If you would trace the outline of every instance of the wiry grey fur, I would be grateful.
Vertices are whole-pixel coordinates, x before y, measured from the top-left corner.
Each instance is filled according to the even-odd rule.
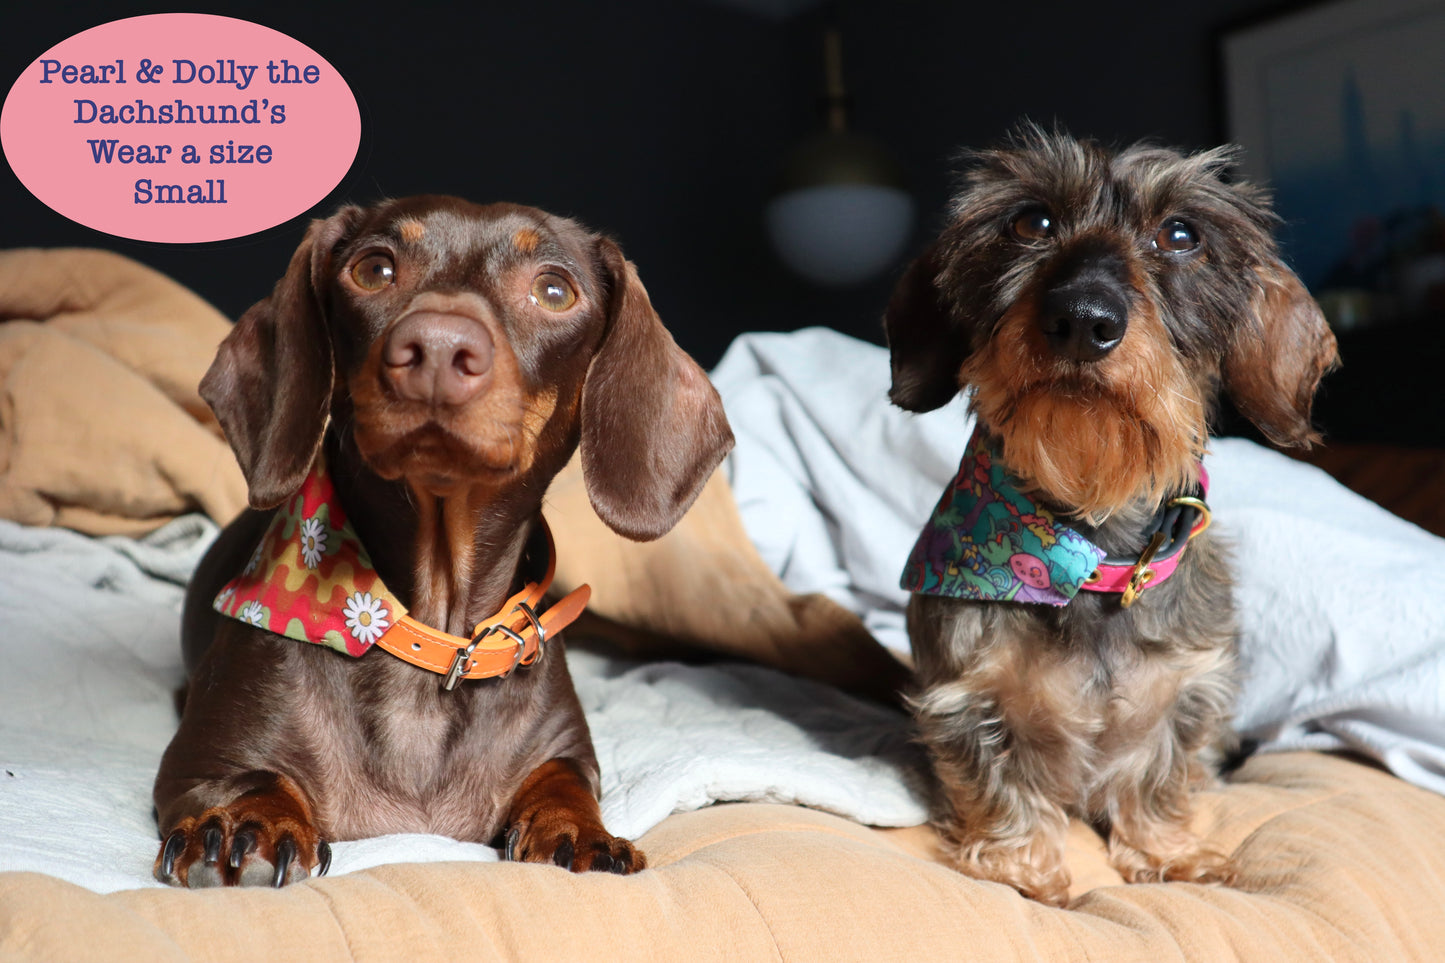
[[[894,402],[915,411],[931,410],[969,386],[982,428],[1001,450],[1029,451],[1117,475],[1101,490],[1124,493],[1084,509],[1018,470],[1024,488],[1111,554],[1138,556],[1159,503],[1192,484],[1220,387],[1273,439],[1287,444],[1310,441],[1309,405],[1320,376],[1335,364],[1333,337],[1297,279],[1281,264],[1269,231],[1276,221],[1261,190],[1222,179],[1235,153],[1228,147],[1187,155],[1144,144],[1117,152],[1027,125],[1001,149],[974,153],[942,235],[900,281],[885,320],[892,356]],[[1127,880],[1230,881],[1229,860],[1203,846],[1190,830],[1189,787],[1207,781],[1230,739],[1228,720],[1236,692],[1235,622],[1228,551],[1214,531],[1194,537],[1174,574],[1125,609],[1118,595],[1083,592],[1065,607],[913,596],[907,616],[920,687],[912,705],[939,777],[938,824],[961,871],[1012,885],[1030,897],[1062,905],[1069,897],[1062,841],[1070,816],[1082,817],[1107,832],[1111,860]],[[1052,357],[1037,330],[1040,296],[1081,264],[1108,278],[1128,307],[1128,327],[1119,347],[1095,365]],[[1199,248],[1178,256],[1153,246],[1162,222],[1184,219],[1200,237]],[[1047,211],[1057,226],[1047,240],[1021,238],[1009,225],[1034,208]],[[1039,432],[1052,405],[1086,413],[1057,423],[1084,427],[1070,436]],[[1141,439],[1136,451],[1089,451],[1115,436]]]

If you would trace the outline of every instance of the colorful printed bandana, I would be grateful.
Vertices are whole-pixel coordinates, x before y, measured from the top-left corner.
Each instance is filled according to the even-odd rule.
[[[280,507],[241,575],[227,584],[214,599],[213,607],[222,614],[296,640],[324,645],[351,656],[361,656],[407,612],[381,581],[339,501],[320,455],[299,492]]]
[[[911,552],[899,584],[908,592],[966,599],[1067,605],[1107,554],[1076,531],[1057,521],[1054,514],[1021,493],[1003,467],[997,452],[989,447],[976,429],[968,443],[958,474],[944,493]]]

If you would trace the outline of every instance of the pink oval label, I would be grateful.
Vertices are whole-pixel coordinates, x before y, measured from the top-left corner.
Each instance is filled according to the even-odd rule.
[[[322,200],[345,176],[359,147],[361,124],[355,97],[339,73],[306,45],[275,30],[243,20],[203,14],[159,14],[114,21],[76,34],[43,53],[14,83],[0,112],[0,143],[16,176],[38,199],[62,215],[94,229],[131,239],[178,243],[214,241],[247,235],[289,220]]]

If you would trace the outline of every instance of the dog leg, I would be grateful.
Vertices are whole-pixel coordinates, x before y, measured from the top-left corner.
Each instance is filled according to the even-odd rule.
[[[252,771],[225,779],[204,781],[179,796],[160,814],[164,840],[154,865],[154,876],[163,883],[191,888],[244,885],[277,887],[327,871],[331,857],[329,844],[321,839],[313,823],[311,807],[300,787],[290,778],[273,772]]]
[[[1208,713],[1198,696],[1206,687],[1186,689],[1154,745],[1153,759],[1145,758],[1121,769],[1109,787],[1105,809],[1110,816],[1109,861],[1128,882],[1180,881],[1231,884],[1236,877],[1228,857],[1208,847],[1190,829],[1192,818],[1190,789],[1208,769],[1200,759],[1200,743],[1219,722],[1218,714]],[[1208,725],[1199,725],[1206,714]]]
[[[945,850],[958,869],[968,875],[1009,885],[1030,898],[1057,906],[1067,905],[1070,876],[1063,862],[1064,840],[1069,819],[1062,805],[1024,780],[1039,750],[1003,719],[996,706],[956,687],[943,686],[930,691],[915,704],[922,739],[930,751],[941,786],[944,805],[934,823],[947,841]]]
[[[560,757],[543,764],[528,776],[513,799],[508,818],[505,836],[505,859],[538,863],[552,863],[575,872],[606,871],[625,875],[646,868],[646,857],[627,840],[612,836],[604,828],[598,803],[586,774],[575,760]]]
[[[1150,882],[1173,881],[1232,884],[1236,878],[1233,866],[1226,856],[1208,847],[1189,829],[1190,813],[1185,766],[1169,786],[1156,788],[1150,796],[1138,787],[1125,791],[1117,801],[1109,841],[1109,860],[1127,882]]]
[[[1014,786],[999,786],[997,795],[985,796],[974,786],[946,786],[952,811],[936,823],[947,841],[945,849],[957,869],[972,877],[1007,884],[1028,898],[1061,907],[1068,904],[1071,878],[1063,862],[1064,837],[1069,823],[1064,810],[1047,799]]]

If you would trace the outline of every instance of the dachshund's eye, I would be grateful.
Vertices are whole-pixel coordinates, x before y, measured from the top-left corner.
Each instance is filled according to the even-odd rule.
[[[1011,228],[1014,235],[1018,238],[1031,241],[1041,240],[1053,236],[1056,231],[1056,225],[1050,214],[1044,209],[1032,209],[1021,214],[1013,221]]]
[[[536,277],[531,288],[531,301],[550,311],[557,312],[565,311],[577,301],[577,295],[571,284],[558,273],[544,272]]]
[[[354,265],[350,275],[357,285],[368,291],[378,291],[395,282],[395,266],[391,256],[380,253],[374,253],[363,258]]]
[[[1198,247],[1199,241],[1196,233],[1187,223],[1178,219],[1168,219],[1161,227],[1155,237],[1154,244],[1157,249],[1164,252],[1177,254],[1192,251]]]

